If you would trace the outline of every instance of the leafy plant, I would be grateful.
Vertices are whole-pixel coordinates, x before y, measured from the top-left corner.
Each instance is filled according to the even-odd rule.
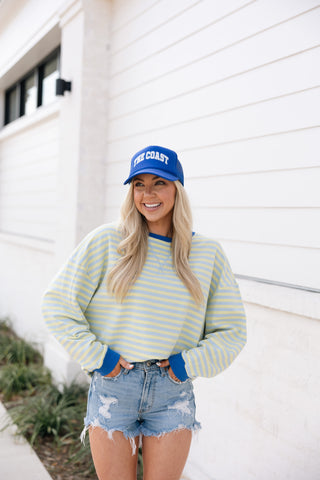
[[[66,396],[64,396],[54,385],[51,385],[41,390],[36,396],[30,397],[22,404],[18,405],[10,410],[10,415],[13,422],[18,426],[18,433],[26,437],[32,445],[45,436],[51,436],[57,444],[61,444],[65,438],[73,434],[72,429],[72,420],[78,416],[77,405]]]
[[[77,405],[85,410],[86,406],[86,402],[88,390],[88,386],[74,382],[69,384],[65,384],[62,386],[61,395],[67,399],[70,404],[75,406]]]
[[[59,467],[64,473],[64,468],[68,471],[78,471],[78,478],[96,478],[95,471],[88,441],[84,446],[80,442],[80,434],[83,428],[83,418],[85,414],[88,386],[75,383],[68,385],[63,385],[59,388],[52,384],[51,374],[43,365],[43,360],[41,355],[33,345],[17,337],[12,330],[8,319],[0,319],[0,391],[10,413],[4,429],[13,423],[17,425],[17,434],[24,435],[35,448],[39,456],[48,451],[60,459]],[[47,467],[51,472],[50,460],[46,462],[45,454],[43,459]],[[52,467],[54,472],[56,467]]]
[[[10,318],[5,317],[0,319],[0,331],[1,337],[6,336],[13,337],[16,335],[14,335],[11,327],[11,323],[9,319]]]
[[[46,368],[32,365],[9,364],[4,366],[0,369],[0,390],[3,393],[5,401],[11,400],[14,394],[24,394],[28,393],[29,395],[34,393],[36,387],[42,386],[51,383],[51,374]]]
[[[11,364],[28,365],[32,363],[41,365],[43,362],[42,356],[33,345],[29,343],[22,339],[16,338],[12,338],[8,337],[2,339],[0,345],[0,364]]]

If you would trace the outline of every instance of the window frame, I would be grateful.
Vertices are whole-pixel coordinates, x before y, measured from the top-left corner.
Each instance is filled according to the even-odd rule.
[[[35,79],[36,95],[36,110],[43,105],[43,88],[44,72],[46,64],[47,64],[55,58],[57,58],[57,68],[60,77],[60,45],[44,58],[33,68],[8,87],[5,91],[4,126],[8,125],[23,116],[27,116],[25,113],[25,81],[34,74]],[[17,97],[15,116],[14,120],[10,120],[10,104],[9,97],[15,88],[17,92]]]

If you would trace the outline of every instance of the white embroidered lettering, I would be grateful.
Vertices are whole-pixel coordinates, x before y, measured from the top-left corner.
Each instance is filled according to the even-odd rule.
[[[145,153],[140,154],[138,157],[135,158],[134,163],[134,167],[140,163],[140,162],[144,160]]]
[[[148,159],[153,159],[158,160],[168,165],[168,163],[169,157],[162,153],[160,153],[157,151],[147,151],[146,154],[145,158]],[[139,163],[138,161],[137,163]]]
[[[169,157],[163,154],[160,154],[160,160],[163,161],[167,166],[168,164]]]

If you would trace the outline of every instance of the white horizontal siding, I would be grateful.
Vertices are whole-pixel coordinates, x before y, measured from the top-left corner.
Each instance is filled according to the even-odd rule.
[[[112,23],[112,56],[130,46],[151,32],[157,30],[168,23],[168,21],[173,20],[176,16],[180,17],[183,12],[193,8],[203,0],[176,0],[173,2],[170,0],[142,2],[139,0],[124,0],[120,7],[121,1],[114,2],[115,8],[113,12]],[[142,53],[138,52],[138,55]]]
[[[112,32],[114,33],[127,28],[129,23],[135,22],[136,19],[150,9],[152,9],[160,0],[150,0],[147,2],[139,0],[113,0],[112,3],[113,8],[112,11]]]
[[[293,2],[270,0],[261,0],[254,2],[237,2],[239,6],[244,5],[242,9],[235,9],[234,13],[227,16],[222,15],[220,21],[216,22],[215,11],[223,5],[229,5],[229,2],[207,2],[207,17],[202,20],[208,23],[208,18],[212,18],[212,25],[202,31],[195,30],[195,35],[182,37],[181,42],[169,45],[162,51],[158,44],[153,42],[152,36],[145,39],[145,44],[141,48],[146,48],[149,44],[154,45],[154,54],[136,62],[131,56],[125,64],[122,60],[119,66],[116,54],[112,58],[112,79],[116,80],[110,86],[111,97],[140,86],[144,87],[151,82],[167,77],[167,85],[174,90],[168,89],[167,93],[179,93],[189,88],[189,75],[194,79],[191,86],[202,85],[215,78],[230,75],[274,60],[320,44],[318,30],[320,10],[318,1]],[[173,23],[170,27],[176,36],[180,26]],[[188,23],[184,28],[193,29],[194,21]],[[193,18],[197,19],[197,11],[193,11]],[[174,81],[180,77],[182,82]],[[162,87],[162,95],[166,92]]]
[[[0,165],[0,232],[50,241],[54,241],[56,228],[57,190],[57,166],[59,151],[59,140],[58,117],[56,115],[31,127],[1,140],[0,147],[1,156]]]
[[[307,207],[320,207],[320,197],[319,193],[320,177],[320,168],[314,167],[309,169],[278,171],[247,174],[231,176],[232,175],[225,176],[189,179],[187,188],[191,201],[194,206],[211,208],[220,207],[270,207],[277,208],[288,207],[292,208]]]
[[[196,51],[198,46],[194,39],[204,34],[209,27],[213,25],[226,15],[242,6],[253,2],[253,0],[230,0],[227,2],[215,2],[215,7],[212,11],[212,15],[208,18],[208,8],[212,2],[211,0],[205,0],[196,3],[196,8],[191,8],[185,9],[188,3],[177,2],[176,11],[178,6],[180,10],[179,15],[171,15],[171,9],[167,7],[168,2],[161,1],[158,5],[158,10],[161,9],[162,17],[167,20],[160,22],[161,16],[157,16],[154,9],[148,11],[149,17],[145,22],[143,18],[138,19],[135,23],[135,30],[140,33],[140,25],[144,26],[145,33],[130,43],[127,48],[119,51],[113,55],[113,61],[111,67],[111,77],[127,70],[132,67],[149,60],[155,61],[157,56],[166,52],[168,48],[176,48],[180,49],[186,42],[190,42],[190,49],[181,48],[182,57],[176,60],[180,63],[184,61],[184,58],[191,59],[194,54],[198,57]],[[152,29],[148,32],[148,25],[152,25]],[[202,48],[202,41],[200,37],[199,42]]]
[[[193,214],[197,230],[205,234],[212,235],[223,242],[236,240],[243,242],[251,242],[268,245],[278,245],[292,247],[312,248],[317,249],[320,245],[320,227],[318,227],[320,218],[320,208],[271,208],[264,208],[262,216],[260,208],[254,207],[245,208],[241,207],[220,207],[209,208],[193,207]]]
[[[222,244],[227,253],[235,274],[241,274],[273,281],[319,289],[320,248],[315,249],[307,248],[282,246],[278,244],[275,245],[261,244],[253,242],[244,242],[223,240]]]
[[[258,103],[275,99],[284,95],[292,94],[314,88],[320,85],[320,46],[303,53],[269,65],[265,65],[260,68],[214,83],[168,99],[155,102],[154,93],[151,98],[144,94],[143,100],[139,105],[136,97],[132,91],[132,99],[127,97],[127,102],[122,103],[122,107],[127,109],[136,105],[136,110],[124,112],[117,110],[117,116],[111,119],[109,135],[111,140],[124,129],[130,129],[134,133],[143,130],[146,116],[148,116],[150,125],[155,129],[212,115]]]
[[[128,174],[130,156],[137,150],[149,144],[159,143],[177,150],[185,168],[186,184],[194,212],[194,226],[196,230],[221,240],[229,256],[234,270],[239,274],[319,288],[317,277],[320,242],[319,150],[320,116],[320,1],[233,0],[222,2],[203,1],[175,2],[174,9],[168,8],[168,1],[130,3],[115,0],[110,57],[111,61],[106,191],[106,216],[109,221],[115,217],[126,190],[121,184]]]
[[[157,140],[169,146],[176,146],[177,150],[200,148],[204,146],[225,143],[257,137],[313,127],[320,125],[320,86],[312,89],[270,100],[263,101],[258,104],[248,105],[208,116],[170,125],[157,129],[153,129],[146,115],[144,130],[132,134],[130,129],[118,131],[118,137],[109,141],[109,155],[112,160],[125,158],[130,151],[134,151],[142,145],[149,144]],[[170,121],[170,110],[167,114],[168,121]],[[131,130],[135,130],[134,124]]]

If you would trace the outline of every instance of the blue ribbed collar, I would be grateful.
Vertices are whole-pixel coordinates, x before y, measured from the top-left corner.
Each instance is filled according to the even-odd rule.
[[[170,243],[172,242],[172,238],[170,237],[160,235],[149,232],[149,236],[153,238],[154,238]],[[195,234],[195,232],[192,232],[192,236],[196,235]]]
[[[170,237],[160,235],[149,232],[149,236],[153,238],[154,238],[170,243],[172,242],[172,238]]]

